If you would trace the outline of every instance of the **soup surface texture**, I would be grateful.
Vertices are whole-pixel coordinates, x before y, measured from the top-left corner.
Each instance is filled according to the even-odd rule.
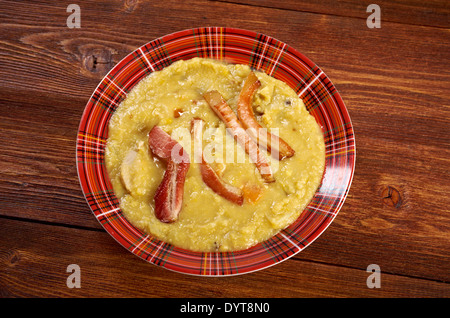
[[[278,135],[296,151],[294,156],[279,161],[263,151],[271,161],[275,182],[266,183],[243,149],[227,131],[225,124],[214,112],[203,97],[204,93],[213,90],[220,92],[231,108],[236,111],[237,100],[245,79],[251,71],[248,65],[231,64],[210,59],[194,58],[186,61],[178,61],[160,71],[155,72],[140,81],[128,94],[111,117],[105,156],[107,170],[122,211],[127,219],[136,227],[153,236],[172,245],[195,251],[234,251],[248,248],[271,237],[294,222],[312,198],[321,182],[325,161],[325,147],[322,130],[306,109],[302,101],[288,85],[261,72],[255,72],[261,84],[254,96],[252,103],[255,115],[261,126]],[[155,217],[154,194],[162,180],[167,163],[151,154],[148,141],[149,131],[157,124],[190,154],[191,163],[185,179],[182,209],[176,222],[164,223]],[[205,127],[202,142],[204,154],[225,182],[241,189],[244,194],[244,203],[239,205],[229,201],[213,192],[202,180],[199,165],[193,158],[193,143],[190,132],[192,118],[202,118]]]

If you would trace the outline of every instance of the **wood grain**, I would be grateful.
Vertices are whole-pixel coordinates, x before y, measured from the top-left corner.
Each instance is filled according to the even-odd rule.
[[[448,28],[450,25],[450,5],[444,1],[434,1],[402,0],[388,1],[380,0],[375,3],[380,7],[382,22],[394,22],[411,25],[432,26]],[[367,13],[367,7],[375,2],[370,0],[360,1],[351,0],[341,1],[312,1],[302,2],[295,0],[286,0],[282,1],[270,0],[217,0],[232,3],[296,11],[342,16],[356,18],[366,19],[372,12]]]
[[[45,297],[179,297],[188,298],[205,297],[246,298],[321,297],[359,297],[363,295],[370,297],[407,297],[413,295],[424,297],[442,297],[450,293],[450,286],[445,283],[382,273],[381,289],[371,289],[367,287],[366,280],[369,275],[365,270],[339,267],[326,264],[295,260],[289,260],[268,269],[254,273],[226,278],[200,277],[174,273],[141,260],[115,243],[108,234],[98,231],[90,231],[64,227],[38,224],[0,218],[1,232],[0,263],[2,269],[0,273],[2,297],[33,297],[37,295]],[[69,275],[66,267],[71,264],[77,264],[80,268],[81,288],[67,288],[66,281]],[[278,288],[266,288],[274,285]]]
[[[0,222],[7,230],[2,234],[0,286],[5,295],[24,296],[36,295],[85,296],[91,295],[180,296],[169,287],[182,280],[181,289],[195,296],[236,296],[234,289],[240,286],[243,295],[276,296],[275,292],[264,287],[275,284],[275,277],[285,283],[279,292],[283,296],[415,296],[450,296],[447,285],[450,281],[449,180],[450,139],[448,132],[450,113],[448,94],[450,79],[450,41],[448,29],[448,3],[436,1],[422,5],[414,1],[379,2],[383,12],[381,29],[367,29],[365,22],[365,3],[341,2],[334,6],[309,2],[299,9],[294,1],[190,1],[82,1],[82,29],[68,29],[65,24],[69,2],[26,1],[0,1],[2,16],[0,31],[4,35],[0,44],[0,148]],[[114,242],[103,230],[90,211],[80,189],[75,166],[75,142],[78,125],[85,105],[96,86],[109,69],[134,49],[159,36],[183,29],[217,24],[255,30],[272,36],[299,50],[319,65],[335,84],[347,105],[355,128],[357,152],[356,172],[348,198],[339,215],[325,233],[310,246],[290,260],[267,270],[227,280],[194,280],[195,287],[207,286],[205,293],[189,289],[189,278],[143,263]],[[71,261],[72,254],[86,269],[88,288],[76,291],[65,288],[65,268]],[[365,285],[366,269],[369,264],[378,264],[389,281],[380,291],[369,290]],[[149,279],[164,286],[161,292],[142,284]],[[19,264],[11,265],[16,250],[21,256]],[[29,268],[33,274],[18,279]],[[393,190],[397,198],[395,203],[389,195]],[[102,291],[101,284],[106,282],[108,290]],[[143,287],[136,292],[134,285]]]

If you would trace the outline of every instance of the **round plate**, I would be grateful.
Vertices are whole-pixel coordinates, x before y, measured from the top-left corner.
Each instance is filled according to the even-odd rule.
[[[319,67],[306,57],[288,45],[269,36],[251,31],[233,28],[210,27],[185,30],[164,36],[142,46],[124,58],[104,77],[90,98],[81,119],[77,139],[77,170],[83,193],[94,215],[109,234],[124,247],[139,257],[153,264],[178,272],[195,275],[220,276],[237,275],[267,268],[291,257],[313,242],[330,225],[343,204],[352,181],[355,164],[355,145],[353,127],[345,105],[333,84]],[[141,80],[152,72],[160,70],[178,60],[186,60],[194,57],[212,58],[233,63],[245,64],[283,81],[296,91],[308,110],[322,127],[326,146],[326,159],[324,175],[320,186],[309,204],[294,223],[270,239],[246,250],[230,252],[195,252],[179,248],[148,235],[128,222],[121,210],[108,176],[104,162],[105,147],[108,135],[108,123],[113,113],[130,90]]]

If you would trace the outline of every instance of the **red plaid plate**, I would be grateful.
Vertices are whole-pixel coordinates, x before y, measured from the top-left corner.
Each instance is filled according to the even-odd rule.
[[[237,275],[267,268],[291,257],[313,242],[331,223],[344,203],[352,181],[355,165],[355,144],[353,128],[348,112],[337,90],[321,69],[306,57],[288,45],[269,36],[247,30],[233,28],[207,27],[186,30],[167,35],[147,43],[124,58],[104,77],[90,98],[81,119],[77,139],[77,169],[82,190],[93,213],[104,228],[114,239],[131,252],[150,263],[178,272],[196,275],[218,276]],[[104,162],[104,153],[108,132],[108,123],[115,110],[133,86],[150,73],[160,70],[178,60],[195,57],[213,58],[234,63],[247,64],[287,83],[303,100],[308,110],[322,127],[326,145],[326,163],[323,180],[314,197],[295,222],[270,239],[246,250],[230,252],[195,252],[182,249],[159,240],[134,227],[123,215],[107,174]]]

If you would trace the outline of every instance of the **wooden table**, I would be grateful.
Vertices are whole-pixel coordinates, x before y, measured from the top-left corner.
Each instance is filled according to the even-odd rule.
[[[67,6],[74,1],[2,1],[0,5],[0,88],[1,111],[0,120],[0,297],[244,297],[261,298],[347,297],[352,298],[402,297],[445,298],[450,297],[450,136],[450,113],[448,93],[450,86],[450,6],[448,1],[376,1],[381,10],[381,28],[369,28],[366,23],[370,1],[311,2],[263,0],[195,1],[164,0],[140,1],[77,1],[81,9],[81,28],[67,28]],[[267,34],[292,46],[313,60],[332,80],[348,107],[355,129],[357,153],[356,171],[350,193],[338,216],[324,234],[302,252],[275,266],[254,273],[224,278],[200,277],[180,274],[146,263],[116,243],[94,217],[81,192],[75,164],[75,146],[78,124],[87,101],[101,79],[125,55],[153,39],[182,29],[216,25],[243,28]],[[67,288],[69,264],[77,264],[81,271],[81,288]],[[380,266],[381,288],[368,288],[369,264]]]

